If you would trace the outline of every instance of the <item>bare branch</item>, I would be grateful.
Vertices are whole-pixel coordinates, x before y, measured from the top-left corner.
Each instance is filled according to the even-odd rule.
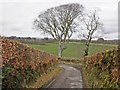
[[[81,14],[82,14],[83,10],[83,6],[76,3],[70,3],[72,4],[67,4],[55,7],[48,9],[44,12],[40,14],[36,20],[34,21],[34,25],[37,30],[40,30],[51,35],[53,38],[59,41],[59,43],[64,42],[62,43],[66,42],[66,39],[70,39],[70,38],[72,35],[74,31],[75,26],[75,22],[74,21],[76,18],[77,17]],[[61,43],[60,46],[61,48]]]
[[[93,37],[93,34],[103,26],[103,25],[100,21],[99,17],[97,15],[97,11],[96,10],[92,12],[91,12],[88,14],[86,14],[82,15],[83,19],[82,19],[85,26],[83,30],[86,30],[87,32],[87,33],[88,34],[83,34],[86,33],[86,32],[83,33],[80,34],[82,34],[82,38],[83,36],[86,40],[86,43],[85,56],[89,54],[88,53],[89,46]]]

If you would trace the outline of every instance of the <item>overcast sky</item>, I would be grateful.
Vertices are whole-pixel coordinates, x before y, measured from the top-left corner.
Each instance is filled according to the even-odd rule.
[[[43,37],[48,35],[43,35],[39,32],[35,30],[32,29],[33,26],[32,23],[36,17],[37,17],[39,13],[44,11],[49,8],[64,4],[69,3],[76,3],[83,4],[87,10],[90,10],[94,8],[99,8],[99,15],[104,25],[104,32],[106,33],[108,33],[101,36],[107,39],[117,39],[118,37],[118,1],[120,0],[1,0],[0,3],[0,35],[9,36],[29,37]],[[77,38],[76,34],[75,36],[74,34],[72,38]],[[99,35],[101,33],[95,33]]]

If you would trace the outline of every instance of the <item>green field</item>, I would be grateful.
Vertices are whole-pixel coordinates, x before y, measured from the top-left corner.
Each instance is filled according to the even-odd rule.
[[[85,46],[83,43],[73,42],[72,42],[67,45],[67,49],[65,49],[63,53],[63,57],[73,57],[78,58],[83,57]],[[36,48],[40,50],[41,50],[51,53],[55,55],[57,55],[58,49],[58,44],[56,43],[45,43],[45,45],[31,44],[27,44],[30,46],[34,48]],[[89,53],[90,55],[103,50],[115,48],[117,47],[117,45],[103,44],[97,44],[91,43],[89,50]]]

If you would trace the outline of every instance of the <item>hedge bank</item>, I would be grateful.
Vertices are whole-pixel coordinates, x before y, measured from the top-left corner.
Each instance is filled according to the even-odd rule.
[[[84,58],[85,60],[85,66],[86,74],[88,78],[90,85],[90,87],[97,88],[97,87],[104,88],[116,88],[120,87],[120,58],[119,53],[120,55],[120,49],[118,49],[114,48],[116,49],[106,50],[105,50],[101,52],[99,52],[91,56],[88,56]]]
[[[57,57],[56,57],[53,55],[43,51],[40,51],[36,49],[34,49],[24,44],[4,38],[0,38],[2,48],[1,52],[2,58],[2,87],[9,88],[19,88],[27,86],[25,85],[27,84],[35,82],[37,77],[38,77],[47,72],[47,70],[48,70],[52,69],[50,68],[56,65],[58,61]]]

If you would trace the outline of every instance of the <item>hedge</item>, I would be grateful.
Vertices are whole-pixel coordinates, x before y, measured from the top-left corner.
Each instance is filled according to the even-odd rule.
[[[2,52],[1,50],[2,58],[2,76],[2,88],[22,88],[26,86],[26,85],[30,83],[35,82],[37,77],[43,75],[41,74],[47,73],[45,72],[51,68],[51,67],[56,65],[58,61],[57,57],[56,57],[53,55],[46,52],[40,51],[36,49],[34,49],[24,44],[4,38],[0,38],[0,39],[2,46]]]
[[[97,77],[95,78],[99,80],[95,83],[94,81],[94,86],[105,87],[109,88],[112,87],[120,87],[120,59],[119,57],[120,49],[112,49],[110,50],[105,50],[101,52],[99,52],[91,56],[89,56],[85,57],[85,66],[89,72],[88,75],[89,77],[91,73],[92,75],[96,76]],[[92,79],[91,81],[93,82]]]

